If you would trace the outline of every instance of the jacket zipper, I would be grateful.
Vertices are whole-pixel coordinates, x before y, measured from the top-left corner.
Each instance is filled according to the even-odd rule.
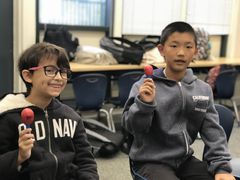
[[[184,94],[182,89],[182,85],[181,82],[178,82],[178,83],[182,97],[182,111],[180,112],[183,112],[186,102]],[[186,150],[186,156],[188,154],[189,150],[188,142],[186,133],[184,130],[183,133],[185,142]]]
[[[188,141],[187,140],[187,136],[184,130],[183,133],[185,142],[186,150],[186,155],[188,155],[189,151]]]
[[[48,117],[48,113],[47,110],[44,110],[46,119],[47,120],[48,130],[48,135],[49,133],[48,138],[48,143],[49,141],[48,146],[50,154],[52,154],[53,157],[56,163],[56,169],[55,170],[54,179],[56,179],[56,175],[58,167],[58,160],[56,156],[52,151],[51,145],[50,130],[50,125]]]
[[[182,85],[181,82],[178,82],[179,88],[180,88],[180,92],[182,96],[182,110],[184,110],[185,104],[185,97],[182,89]]]

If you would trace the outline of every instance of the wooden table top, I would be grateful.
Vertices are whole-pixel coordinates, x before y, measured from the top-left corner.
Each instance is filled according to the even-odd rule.
[[[126,64],[106,65],[98,65],[92,64],[94,65],[88,64],[81,64],[74,62],[70,62],[70,67],[72,72],[87,72],[106,71],[111,71],[130,70],[142,70],[146,64],[135,65],[131,64]],[[234,65],[235,66],[240,65],[240,58],[216,58],[213,60],[195,60],[194,62],[190,63],[189,67],[198,68],[211,67],[222,64]],[[164,67],[165,65],[165,63],[161,63],[157,64],[153,64],[157,67]]]

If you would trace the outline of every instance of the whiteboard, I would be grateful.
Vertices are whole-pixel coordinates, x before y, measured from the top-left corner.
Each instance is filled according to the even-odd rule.
[[[190,23],[193,27],[197,27],[205,29],[209,34],[214,35],[224,35],[229,33],[229,31],[231,16],[232,0],[168,0],[123,0],[123,8],[122,12],[123,16],[122,21],[122,35],[160,35],[163,28],[168,24],[174,21],[179,21],[181,20]]]
[[[216,35],[224,35],[229,33],[229,32],[231,17],[232,0],[188,0],[188,3],[186,21],[189,22],[192,26],[197,27],[204,28],[209,34]]]
[[[153,35],[157,35],[161,34],[162,29],[168,24],[173,21],[181,20],[181,8],[182,0],[123,0],[123,17],[122,30],[122,34],[126,35],[129,34],[142,35],[146,35],[150,34]]]

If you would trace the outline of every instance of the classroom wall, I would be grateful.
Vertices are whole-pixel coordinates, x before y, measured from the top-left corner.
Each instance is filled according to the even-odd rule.
[[[14,24],[14,38],[13,42],[14,46],[14,64],[13,62],[14,68],[13,66],[14,72],[13,70],[14,76],[14,84],[13,91],[16,92],[20,92],[25,91],[25,86],[22,81],[18,73],[17,64],[18,59],[21,53],[27,48],[31,45],[35,43],[36,35],[36,10],[35,5],[36,1],[34,0],[20,0],[14,1],[14,9],[13,16],[14,16],[13,20]]]
[[[23,0],[19,1],[14,1],[14,47],[14,92],[24,91],[25,89],[23,84],[17,73],[16,67],[16,63],[19,56],[21,52],[35,42],[36,29],[36,21],[35,23],[36,15],[35,5],[36,1],[34,0]],[[236,57],[240,58],[240,52],[238,46],[238,42],[240,42],[240,26],[239,22],[240,18],[240,0],[233,0],[233,11],[230,30],[229,39],[227,47],[227,57]],[[105,35],[104,32],[86,31],[72,31],[74,36],[78,37],[81,45],[87,45],[99,47],[99,40]],[[114,18],[113,36],[122,36],[122,27],[121,23],[122,21],[122,0],[115,0]],[[211,55],[217,57],[220,55],[221,37],[219,36],[210,36],[211,48],[212,46]],[[131,36],[130,38],[136,38],[138,39],[142,37],[135,37]],[[42,37],[43,33],[40,34],[40,40]]]
[[[240,58],[240,51],[239,47],[240,39],[240,22],[239,24],[240,18],[240,1],[238,0],[233,0],[233,7],[232,11],[231,26],[228,40],[227,49],[227,57]]]
[[[211,51],[211,55],[214,59],[214,57],[218,57],[220,56],[221,42],[221,38],[220,36],[212,35],[214,36],[210,36]]]

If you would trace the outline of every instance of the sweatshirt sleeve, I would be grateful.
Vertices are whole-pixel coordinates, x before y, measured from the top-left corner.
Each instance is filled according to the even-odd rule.
[[[87,137],[84,126],[82,120],[80,120],[77,126],[77,128],[73,139],[76,151],[75,160],[75,164],[78,166],[77,171],[77,179],[80,180],[99,180],[99,178],[97,170],[97,165],[93,155],[91,152],[91,148],[89,143],[87,139]]]
[[[216,110],[214,104],[213,97],[210,101],[210,105],[207,111],[205,119],[203,122],[200,134],[206,148],[203,159],[207,161],[209,167],[209,171],[213,174],[217,173],[218,172],[228,172],[230,173],[232,171],[230,163],[231,157],[228,147],[227,140],[225,133],[223,129],[219,123],[219,118]]]
[[[0,175],[1,179],[18,179],[20,173],[18,172],[17,167],[18,147],[16,143],[18,142],[18,137],[15,132],[13,127],[9,124],[9,120],[4,116],[0,116],[0,162]]]
[[[156,102],[150,103],[152,104],[145,103],[140,100],[138,96],[139,92],[139,83],[135,83],[132,88],[128,99],[125,105],[123,112],[122,119],[122,123],[125,129],[131,133],[133,134],[143,132],[148,132],[149,129],[151,125],[154,113],[154,111],[156,107]]]

